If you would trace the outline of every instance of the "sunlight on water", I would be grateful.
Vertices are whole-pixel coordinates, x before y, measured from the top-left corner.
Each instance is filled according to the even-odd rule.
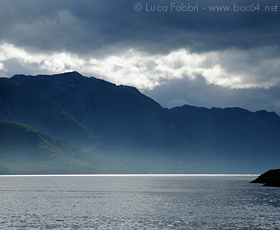
[[[121,229],[125,230],[136,229],[187,229],[191,230],[204,229],[252,229],[256,230],[273,229],[280,229],[279,215],[280,211],[280,188],[264,187],[258,184],[249,184],[251,180],[255,179],[257,175],[239,174],[182,174],[156,175],[152,174],[144,175],[49,175],[15,176],[0,176],[0,196],[1,200],[0,213],[0,229],[26,230],[41,229],[81,229],[85,230],[96,229]]]
[[[216,177],[220,176],[224,177],[235,176],[258,176],[261,174],[41,174],[39,175],[0,175],[0,177],[115,177],[164,177]]]

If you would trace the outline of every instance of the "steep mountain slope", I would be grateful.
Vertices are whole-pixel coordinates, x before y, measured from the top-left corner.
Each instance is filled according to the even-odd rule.
[[[8,79],[0,79],[0,120],[8,120],[26,124],[31,126],[52,136],[62,138],[78,146],[82,147],[90,145],[103,146],[107,146],[106,140],[95,134],[82,125],[70,115],[59,105],[53,101],[23,86]]]
[[[139,148],[168,148],[184,144],[188,145],[193,142],[192,136],[185,128],[168,110],[163,108],[157,103],[139,92],[136,88],[125,86],[117,86],[111,83],[91,77],[89,78],[83,76],[76,72],[48,76],[44,75],[32,76],[17,75],[12,78],[12,81],[17,82],[37,92],[44,96],[56,101],[62,107],[77,120],[92,131],[112,140],[120,146]]]
[[[75,147],[62,139],[53,138],[45,134],[26,125],[8,121],[0,121],[0,174],[47,173],[102,173],[104,171],[90,163],[94,159]]]
[[[244,109],[238,108],[228,108],[224,109],[216,108],[208,109],[204,108],[200,108],[193,106],[186,105],[181,107],[176,107],[170,110],[194,135],[200,142],[208,152],[218,158],[225,158],[230,161],[239,161],[242,165],[245,161],[248,163],[248,167],[253,164],[266,165],[273,164],[279,160],[280,160],[279,147],[280,149],[280,118],[275,112],[259,111],[254,113]]]

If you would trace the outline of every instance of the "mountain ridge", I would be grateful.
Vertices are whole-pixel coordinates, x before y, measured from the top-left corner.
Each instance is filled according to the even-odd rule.
[[[129,145],[141,147],[148,145],[150,147],[157,141],[156,145],[164,144],[169,141],[176,143],[185,141],[185,139],[191,139],[192,135],[178,122],[168,110],[163,108],[155,101],[141,93],[134,87],[113,84],[93,77],[84,77],[75,71],[69,73],[59,74],[50,76],[44,75],[30,76],[20,75],[16,75],[10,79],[55,101],[77,120],[92,131],[97,133],[122,145]]]
[[[236,107],[220,109],[222,108],[214,108],[208,109],[187,105],[176,107],[170,110],[183,124],[187,126],[192,133],[209,152],[215,153],[217,158],[226,158],[233,161],[238,160],[241,162],[246,160],[248,167],[252,165],[263,165],[263,167],[271,165],[275,165],[275,160],[280,160],[278,150],[280,147],[280,117],[274,112],[269,112],[262,110],[255,112],[251,112],[248,110]]]
[[[257,173],[271,167],[277,167],[277,163],[280,159],[278,152],[280,145],[280,117],[275,113],[262,110],[253,112],[238,107],[228,108],[206,108],[187,105],[175,107],[171,109],[164,108],[157,102],[141,93],[134,87],[118,85],[92,77],[86,77],[76,72],[58,74],[30,76],[22,75],[16,75],[9,79],[0,79],[0,119],[8,118],[15,121],[26,123],[25,119],[33,124],[27,115],[31,111],[35,118],[53,128],[56,120],[60,125],[65,123],[59,121],[58,115],[62,113],[69,119],[73,119],[79,126],[85,128],[87,132],[95,135],[96,139],[84,139],[73,129],[74,140],[68,140],[78,146],[80,141],[88,140],[91,144],[84,145],[83,149],[93,156],[108,157],[124,165],[120,172],[140,173]],[[105,147],[105,151],[99,151],[94,147],[100,143]],[[45,111],[46,120],[38,112],[38,107]],[[54,115],[46,111],[45,107],[47,103]],[[12,94],[10,85],[14,87],[16,93]],[[15,115],[24,120],[15,120]],[[5,102],[10,111],[5,110]],[[1,92],[5,81],[8,82]],[[64,135],[70,133],[64,130]],[[25,98],[22,103],[21,98]]]

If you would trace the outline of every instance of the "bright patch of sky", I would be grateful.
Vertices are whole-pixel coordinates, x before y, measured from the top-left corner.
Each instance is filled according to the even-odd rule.
[[[110,55],[99,59],[95,58],[86,58],[80,57],[76,54],[72,54],[68,52],[45,54],[32,53],[8,43],[3,43],[0,47],[0,71],[3,76],[10,77],[15,74],[20,74],[17,72],[17,66],[21,65],[30,70],[29,74],[47,73],[51,74],[72,71],[76,70],[87,76],[93,76],[107,80],[115,83],[134,86],[142,90],[150,90],[162,84],[167,84],[169,80],[180,79],[187,78],[194,81],[198,76],[202,76],[208,84],[212,84],[232,88],[268,88],[277,85],[280,79],[278,75],[280,68],[276,63],[280,63],[280,58],[271,60],[267,56],[264,60],[260,57],[256,61],[256,55],[258,50],[245,51],[239,50],[227,50],[222,52],[216,51],[201,53],[193,53],[182,49],[173,51],[165,55],[157,54],[153,55],[131,49],[122,52],[118,55]],[[244,65],[244,59],[249,62],[253,65]],[[251,60],[249,54],[254,55],[254,60]],[[262,78],[265,70],[266,78]],[[11,62],[15,63],[14,66]]]

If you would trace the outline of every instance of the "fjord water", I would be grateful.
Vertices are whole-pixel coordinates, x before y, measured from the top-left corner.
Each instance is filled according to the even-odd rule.
[[[139,175],[109,175],[97,176],[91,175],[83,176],[79,175],[65,176],[0,176],[0,195],[1,199],[0,212],[0,229],[262,229],[280,229],[280,188],[264,187],[258,184],[249,184],[257,176],[241,175]]]

